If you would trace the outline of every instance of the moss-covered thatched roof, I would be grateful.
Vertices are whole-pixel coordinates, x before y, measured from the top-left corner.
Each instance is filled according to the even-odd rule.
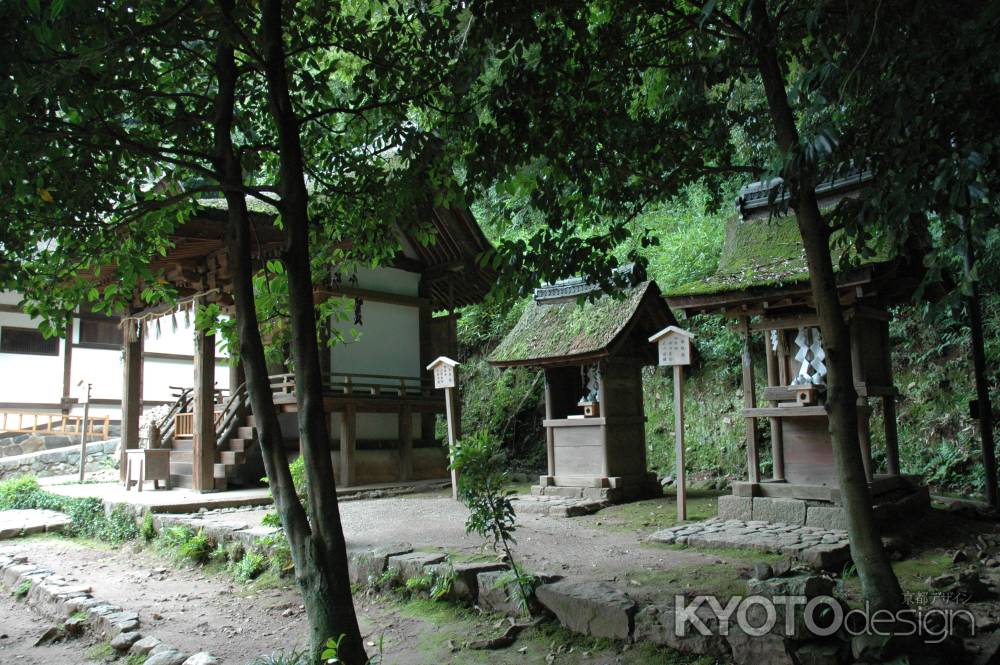
[[[518,322],[490,356],[489,362],[497,365],[562,363],[576,359],[599,357],[610,353],[611,347],[641,319],[651,324],[643,326],[642,334],[647,334],[646,328],[654,328],[649,334],[658,330],[657,325],[668,325],[676,321],[661,297],[655,282],[644,282],[616,297],[605,294],[580,305],[575,298],[535,301],[529,304]],[[650,308],[645,314],[643,308]]]
[[[667,293],[668,297],[695,296],[750,289],[757,287],[770,287],[807,282],[809,275],[804,251],[795,216],[788,215],[770,217],[766,215],[744,220],[738,214],[727,222],[726,235],[717,271],[709,278],[673,288]],[[831,241],[831,253],[835,266],[841,261],[845,245],[835,236]],[[858,265],[878,263],[890,259],[890,251],[877,251],[876,255],[857,260]]]

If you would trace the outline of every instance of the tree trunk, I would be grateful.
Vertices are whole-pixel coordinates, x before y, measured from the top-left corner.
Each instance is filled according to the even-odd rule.
[[[295,367],[299,438],[306,469],[313,533],[310,543],[310,555],[316,569],[309,571],[314,602],[308,603],[314,650],[329,638],[341,638],[338,657],[349,665],[362,665],[368,661],[361,636],[351,594],[345,539],[340,519],[323,396],[323,389],[311,271],[309,244],[308,196],[297,118],[291,103],[283,38],[282,1],[266,0],[262,6],[262,48],[269,107],[277,133],[279,153],[279,192],[281,197],[284,238],[283,259],[288,280],[292,359]]]
[[[801,150],[795,118],[787,97],[784,78],[778,62],[773,33],[764,0],[754,0],[751,10],[754,49],[779,147],[786,157],[785,180],[804,246],[828,367],[826,406],[840,491],[848,528],[851,553],[860,578],[865,599],[873,609],[896,609],[904,605],[901,588],[883,548],[874,515],[870,492],[863,465],[857,427],[857,396],[853,381],[849,332],[840,303],[835,273],[829,248],[829,231],[820,211],[815,193],[815,167],[807,162]]]
[[[998,494],[997,466],[995,448],[992,407],[987,376],[981,305],[978,279],[973,279],[973,268],[975,262],[971,221],[963,218],[962,225],[965,238],[964,271],[966,278],[970,280],[970,293],[966,300],[969,321],[975,381],[983,463],[986,480],[986,494],[989,505],[994,509],[1000,508],[1000,498]]]
[[[232,274],[240,353],[266,471],[270,483],[276,509],[288,539],[296,575],[310,624],[312,659],[318,662],[320,649],[328,638],[347,634],[351,628],[342,621],[343,597],[336,592],[346,586],[347,604],[356,641],[361,642],[347,580],[345,551],[341,582],[331,581],[340,571],[329,565],[330,557],[321,540],[311,527],[304,508],[295,491],[269,382],[263,343],[260,337],[252,283],[253,271],[250,258],[251,237],[240,164],[231,142],[233,103],[237,73],[232,46],[225,39],[223,29],[216,55],[219,83],[215,122],[216,165],[227,201],[228,217],[226,240]],[[351,665],[367,662],[362,648],[361,657],[348,658],[345,652],[342,659]],[[219,5],[227,15],[233,6],[231,0],[222,0]]]

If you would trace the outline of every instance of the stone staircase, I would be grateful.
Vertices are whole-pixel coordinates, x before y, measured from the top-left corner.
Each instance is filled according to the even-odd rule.
[[[247,416],[234,430],[232,435],[218,440],[213,474],[215,490],[226,490],[230,482],[239,477],[241,468],[247,462],[247,454],[257,441],[256,429],[253,422],[253,416]],[[174,436],[170,458],[170,475],[172,487],[193,488],[193,435],[180,434]]]
[[[216,451],[213,469],[213,490],[225,490],[233,483],[241,485],[258,481],[262,473],[262,465],[254,417],[248,414],[249,402],[245,385],[240,385],[224,403],[217,405],[215,415]],[[194,445],[193,426],[194,415],[189,411],[192,403],[192,389],[182,389],[163,424],[160,435],[165,447],[171,448],[170,463],[171,487],[193,488],[193,449]]]

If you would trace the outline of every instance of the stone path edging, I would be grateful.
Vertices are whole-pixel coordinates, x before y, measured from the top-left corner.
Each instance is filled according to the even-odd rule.
[[[189,655],[150,636],[143,637],[139,631],[140,621],[137,613],[100,600],[93,596],[91,587],[72,583],[50,570],[30,563],[24,556],[0,555],[0,587],[12,593],[22,592],[28,605],[45,616],[62,621],[65,631],[71,634],[88,627],[109,639],[112,647],[122,653],[149,655],[143,665],[215,665],[221,661],[205,652]],[[77,613],[87,614],[87,619],[77,618]]]

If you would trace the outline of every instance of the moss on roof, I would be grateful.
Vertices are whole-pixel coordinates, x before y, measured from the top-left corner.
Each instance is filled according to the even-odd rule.
[[[580,304],[574,299],[549,302],[534,301],[530,303],[515,326],[489,357],[489,362],[500,364],[557,358],[564,359],[601,352],[611,345],[633,317],[652,283],[645,281],[616,298],[608,295]]]
[[[738,214],[727,222],[726,235],[717,271],[713,276],[673,288],[666,295],[671,297],[703,295],[768,286],[778,286],[808,281],[809,276],[805,254],[795,216],[761,217],[744,220]],[[891,259],[891,251],[882,247],[876,250],[875,255],[857,260],[862,265],[882,262]],[[843,257],[845,244],[838,241],[836,235],[831,240],[831,252],[835,267]],[[856,257],[852,249],[851,256]]]

